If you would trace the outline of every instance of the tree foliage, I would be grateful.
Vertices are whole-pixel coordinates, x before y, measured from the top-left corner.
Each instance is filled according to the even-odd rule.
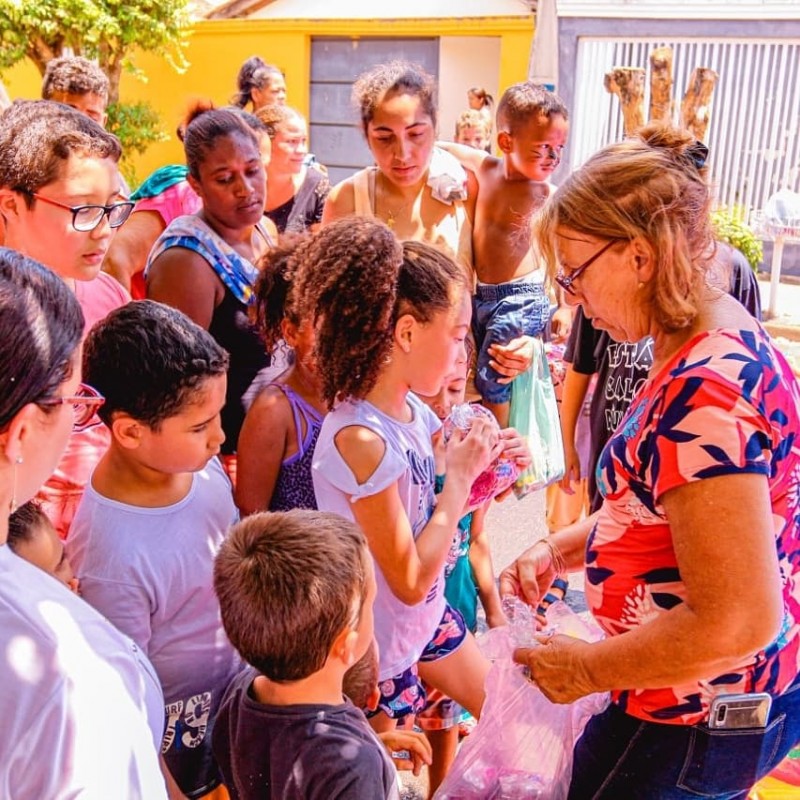
[[[132,49],[160,52],[178,71],[184,68],[185,29],[188,23],[187,0],[0,0],[0,69],[9,67],[26,57],[30,58],[43,74],[48,61],[63,54],[65,48],[71,48],[73,54],[96,59],[110,81],[109,103],[117,103],[119,95],[119,80],[123,69],[137,72],[129,58]]]
[[[144,153],[150,144],[163,141],[168,138],[161,128],[159,115],[148,102],[139,102],[131,104],[115,103],[108,106],[107,130],[118,137],[122,145],[122,158],[119,166],[132,189],[139,183],[140,176],[136,173],[131,155]]]

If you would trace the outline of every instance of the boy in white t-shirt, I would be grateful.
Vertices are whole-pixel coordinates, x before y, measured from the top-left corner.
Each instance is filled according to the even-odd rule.
[[[92,475],[67,540],[67,553],[80,577],[83,597],[147,652],[162,682],[166,707],[165,733],[161,751],[172,776],[190,799],[210,792],[221,782],[210,748],[211,730],[216,710],[226,686],[240,668],[240,661],[224,633],[212,583],[213,561],[229,526],[238,519],[230,484],[216,457],[224,437],[219,420],[226,389],[227,355],[208,333],[178,311],[151,301],[142,301],[114,311],[92,330],[85,344],[83,375],[106,399],[99,415],[111,432],[111,445]]]

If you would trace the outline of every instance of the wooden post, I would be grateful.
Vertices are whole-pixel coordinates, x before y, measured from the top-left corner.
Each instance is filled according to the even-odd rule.
[[[645,69],[635,67],[616,67],[605,75],[604,84],[607,91],[618,96],[620,100],[624,121],[624,136],[630,136],[644,124],[644,103]]]
[[[672,116],[672,89],[673,77],[672,73],[673,61],[673,50],[667,46],[654,49],[650,55],[650,94],[649,121],[659,120],[670,121]]]
[[[718,74],[709,68],[697,67],[693,72],[683,99],[681,109],[681,124],[692,132],[699,140],[703,141],[705,136],[710,119],[710,100],[718,78]]]

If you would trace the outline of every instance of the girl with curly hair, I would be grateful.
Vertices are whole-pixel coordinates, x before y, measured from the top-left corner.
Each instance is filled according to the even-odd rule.
[[[446,448],[447,481],[435,504],[433,438],[439,436],[441,422],[415,394],[436,395],[445,379],[466,358],[465,341],[470,322],[470,296],[464,276],[452,260],[433,247],[419,242],[399,243],[386,225],[366,218],[350,218],[327,225],[299,252],[294,291],[300,302],[300,315],[314,325],[316,362],[325,403],[331,408],[323,423],[313,460],[313,479],[318,506],[356,521],[365,533],[376,567],[375,629],[380,653],[380,703],[372,725],[378,732],[393,727],[395,719],[420,710],[426,699],[420,676],[478,716],[484,699],[483,682],[488,668],[460,614],[445,603],[442,569],[473,481],[501,451],[514,451],[519,439],[480,420],[466,436],[455,435]]]

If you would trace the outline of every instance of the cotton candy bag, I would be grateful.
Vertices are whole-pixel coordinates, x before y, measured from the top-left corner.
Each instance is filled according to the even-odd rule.
[[[471,488],[468,503],[470,509],[477,508],[498,495],[513,485],[522,470],[515,461],[501,455],[475,480]],[[443,433],[445,442],[450,439],[455,428],[466,434],[475,418],[489,419],[499,432],[499,426],[491,412],[481,405],[465,403],[453,407],[450,414],[444,423]]]
[[[591,716],[605,709],[609,701],[608,694],[589,695],[571,704],[554,704],[526,677],[525,668],[511,661],[511,654],[516,646],[531,646],[536,628],[535,615],[518,604],[505,610],[512,624],[491,630],[478,640],[485,655],[494,661],[486,680],[486,699],[480,721],[461,748],[451,769],[435,796],[436,800],[566,800],[570,782],[574,744]],[[548,608],[547,629],[591,640],[598,638],[598,630],[592,628],[561,601]]]

